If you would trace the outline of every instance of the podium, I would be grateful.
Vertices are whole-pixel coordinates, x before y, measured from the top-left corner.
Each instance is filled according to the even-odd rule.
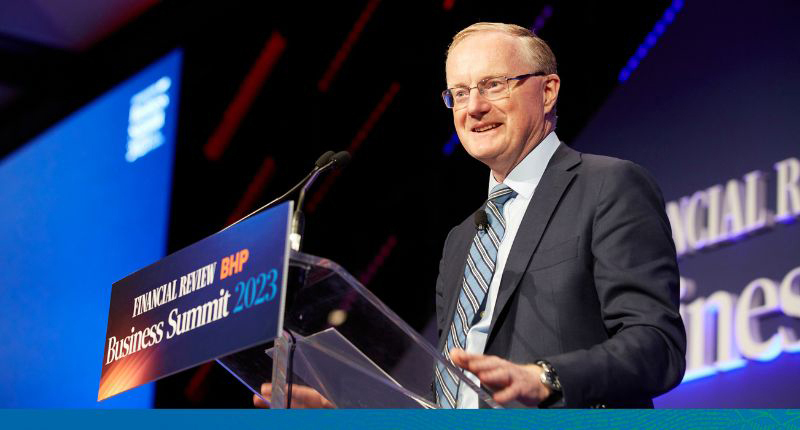
[[[488,407],[500,407],[485,390],[471,382],[462,371],[446,361],[438,350],[415,331],[345,270],[332,261],[293,251],[290,256],[288,286],[284,308],[282,336],[272,341],[217,359],[219,363],[259,397],[263,383],[272,383],[272,395],[268,402],[272,408],[301,407],[301,394],[315,391],[337,408],[438,408],[434,395],[433,382],[436,363],[441,362],[458,378],[466,383],[459,388],[473,390]]]

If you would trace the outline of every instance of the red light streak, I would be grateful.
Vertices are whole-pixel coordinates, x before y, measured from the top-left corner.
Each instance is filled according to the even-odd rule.
[[[367,137],[396,95],[400,88],[399,83],[393,82],[378,104],[369,116],[367,120],[358,131],[353,139],[347,149],[352,155],[357,151]],[[338,177],[340,171],[338,170],[330,173],[320,185],[316,192],[312,194],[306,204],[305,213],[312,213]]]
[[[318,83],[318,89],[322,92],[328,92],[331,82],[339,70],[349,54],[367,23],[380,2],[380,0],[369,0],[363,11],[354,24],[350,32],[340,48],[332,60],[327,69]]]
[[[252,207],[260,195],[262,191],[275,171],[275,160],[271,157],[267,157],[264,161],[245,192],[245,193],[238,203],[235,209],[230,215],[225,225],[229,225],[248,213],[247,212]]]
[[[378,253],[369,264],[366,270],[359,275],[359,280],[363,285],[367,285],[374,277],[378,270],[382,267],[396,245],[397,243],[397,239],[395,235],[390,235],[385,242]]]
[[[286,39],[275,30],[267,41],[258,57],[243,81],[232,101],[224,113],[221,121],[203,148],[205,156],[210,160],[218,160],[226,150],[232,138],[267,78],[284,50],[286,46]]]

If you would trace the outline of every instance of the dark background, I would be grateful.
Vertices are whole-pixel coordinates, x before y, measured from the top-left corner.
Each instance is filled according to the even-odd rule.
[[[127,12],[81,43],[61,43],[0,29],[0,156],[5,155],[62,117],[175,47],[183,47],[184,59],[168,253],[173,252],[211,234],[296,184],[325,150],[350,150],[354,161],[340,174],[321,179],[310,196],[303,250],[336,261],[351,272],[418,331],[424,332],[434,312],[433,290],[442,243],[449,229],[474,211],[485,197],[487,169],[457,146],[451,155],[445,149],[453,134],[452,117],[438,96],[444,88],[444,62],[447,45],[457,31],[477,21],[507,22],[535,28],[555,52],[562,84],[558,108],[558,137],[580,150],[624,156],[654,169],[660,157],[639,158],[634,145],[607,148],[593,137],[614,135],[596,124],[588,138],[584,130],[612,93],[624,92],[642,70],[634,70],[631,81],[620,83],[618,75],[669,8],[672,1],[569,2],[565,1],[435,1],[415,2],[360,0],[344,2],[180,2],[124,1]],[[215,363],[168,377],[157,384],[156,407],[248,407],[250,393]],[[706,0],[706,19],[714,28],[685,36],[681,43],[690,47],[711,40],[728,41],[727,32],[769,31],[771,16],[764,16],[758,29],[717,18],[715,10],[726,7],[738,17],[747,14],[744,8]],[[659,40],[641,66],[660,77],[664,66],[676,77],[689,70],[703,57],[663,56],[660,63],[647,63],[664,49]],[[747,172],[736,169],[686,181],[684,186],[663,185],[668,201]],[[658,81],[626,90],[639,95],[647,108],[649,91],[670,97]],[[642,107],[623,103],[600,114],[626,124],[625,114]],[[752,51],[746,37],[731,43]],[[227,132],[224,148],[213,146]],[[670,180],[664,173],[655,172],[659,181]],[[23,3],[9,0],[7,10]],[[676,27],[688,13],[676,16]],[[667,27],[663,39],[673,37]],[[752,169],[770,167],[761,162]],[[731,289],[739,291],[747,280]]]

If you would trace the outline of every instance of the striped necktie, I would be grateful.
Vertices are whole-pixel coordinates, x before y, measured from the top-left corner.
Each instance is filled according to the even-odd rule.
[[[473,239],[468,255],[455,312],[451,322],[442,353],[446,359],[452,362],[449,351],[453,348],[465,349],[467,334],[471,326],[479,320],[476,315],[485,305],[486,296],[494,273],[498,250],[506,229],[506,223],[502,214],[504,203],[516,196],[516,192],[504,184],[499,184],[492,189],[485,206],[489,222],[488,228],[478,230]],[[459,379],[438,361],[435,370],[435,385],[437,402],[441,408],[455,408],[457,401]]]

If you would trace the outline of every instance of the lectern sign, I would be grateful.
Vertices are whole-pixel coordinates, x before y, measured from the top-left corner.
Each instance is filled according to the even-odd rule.
[[[292,204],[286,203],[249,219],[187,247],[113,284],[98,398],[100,400],[187,368],[277,337],[282,329],[284,295],[289,251],[287,236]]]

